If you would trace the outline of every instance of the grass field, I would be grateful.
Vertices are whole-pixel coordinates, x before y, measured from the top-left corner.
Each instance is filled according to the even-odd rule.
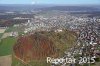
[[[14,27],[10,27],[8,28],[7,28],[5,32],[11,32],[17,29]]]
[[[3,33],[0,33],[0,39],[2,37]]]
[[[16,38],[12,37],[8,37],[6,38],[1,40],[0,45],[0,56],[3,56],[11,54],[12,52],[13,45],[15,44],[16,40]]]

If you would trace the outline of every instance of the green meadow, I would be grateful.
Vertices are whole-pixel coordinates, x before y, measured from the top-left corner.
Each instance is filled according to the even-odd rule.
[[[12,37],[8,37],[3,39],[0,41],[0,56],[4,56],[7,55],[12,54],[13,45],[15,44],[16,40],[16,38]]]

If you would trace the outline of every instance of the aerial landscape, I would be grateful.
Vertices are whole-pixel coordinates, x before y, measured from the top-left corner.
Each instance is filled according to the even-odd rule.
[[[43,0],[45,1],[39,0],[34,0],[27,1],[29,0],[22,1],[18,0],[14,1],[10,0],[1,0],[0,3],[0,66],[100,66],[100,4],[99,6],[100,2],[99,0],[91,1],[90,3],[90,0],[74,0],[76,1],[70,0],[57,0],[52,1],[50,0]]]

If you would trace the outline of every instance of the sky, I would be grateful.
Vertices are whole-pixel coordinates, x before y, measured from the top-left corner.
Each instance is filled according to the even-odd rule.
[[[92,4],[99,5],[100,4],[100,0],[0,0],[0,4],[67,4],[65,5],[69,4],[67,5],[72,4]]]

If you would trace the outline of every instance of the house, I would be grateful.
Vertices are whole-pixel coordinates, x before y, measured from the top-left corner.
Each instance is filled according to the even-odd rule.
[[[62,32],[64,30],[60,29],[56,29],[58,30],[55,30],[55,32]]]

